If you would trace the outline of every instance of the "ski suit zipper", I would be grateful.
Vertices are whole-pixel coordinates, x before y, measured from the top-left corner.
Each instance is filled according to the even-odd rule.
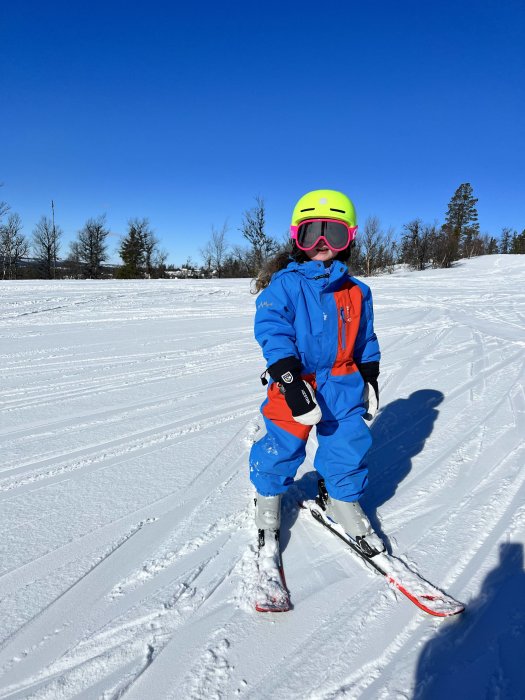
[[[346,350],[347,340],[347,323],[351,322],[350,306],[347,305],[346,307],[340,307],[341,325],[341,332],[342,336],[341,341],[342,350]]]
[[[343,350],[347,349],[346,348],[346,319],[343,306],[340,309],[341,322],[342,320],[341,327],[341,345]]]

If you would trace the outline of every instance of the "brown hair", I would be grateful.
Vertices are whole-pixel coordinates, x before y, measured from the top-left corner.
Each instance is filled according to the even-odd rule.
[[[252,287],[251,291],[253,294],[257,294],[268,286],[271,280],[271,277],[277,272],[287,267],[288,263],[293,259],[291,246],[286,246],[265,263],[257,275],[252,281]]]

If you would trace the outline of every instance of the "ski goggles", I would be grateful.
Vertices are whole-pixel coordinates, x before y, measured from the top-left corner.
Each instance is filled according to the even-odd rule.
[[[316,246],[320,240],[323,240],[330,249],[335,252],[339,252],[347,248],[350,242],[354,240],[358,226],[350,226],[344,222],[332,219],[312,219],[300,222],[298,225],[290,227],[291,238],[295,240],[298,248],[304,251],[312,250]]]

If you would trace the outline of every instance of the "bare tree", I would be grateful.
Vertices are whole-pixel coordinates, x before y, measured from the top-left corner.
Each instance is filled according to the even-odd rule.
[[[35,258],[37,259],[40,271],[46,278],[51,279],[55,277],[56,273],[56,266],[62,230],[59,226],[55,226],[51,219],[43,215],[33,231],[33,249]]]
[[[424,270],[429,260],[429,242],[428,227],[425,227],[420,219],[414,219],[403,226],[404,231],[401,243],[401,260],[415,270]]]
[[[157,278],[164,277],[166,276],[167,260],[169,256],[169,252],[167,250],[159,248],[157,244],[153,253],[151,261],[153,273],[153,276]]]
[[[3,218],[10,209],[10,206],[4,201],[0,201],[0,223]]]
[[[458,251],[458,241],[456,233],[446,224],[439,230],[434,226],[430,241],[430,248],[433,267],[440,268],[450,268],[455,259],[457,261]]]
[[[253,272],[252,271],[254,266],[252,250],[240,245],[234,245],[232,248],[230,253],[226,256],[223,267],[223,275],[230,278],[235,277],[253,277]]]
[[[395,240],[395,232],[393,227],[389,227],[386,232],[382,234],[382,240],[376,269],[381,272],[386,272],[391,273],[394,271],[396,262],[398,262],[399,251],[397,242]]]
[[[361,235],[356,238],[356,248],[351,259],[352,265],[360,268],[367,277],[378,272],[385,271],[391,272],[395,263],[396,250],[396,246],[393,240],[393,230],[389,229],[386,233],[382,231],[379,219],[375,216],[371,216],[366,219]]]
[[[78,240],[69,242],[69,253],[66,260],[67,267],[69,268],[70,274],[77,278],[82,275],[82,266],[80,249],[80,245]]]
[[[207,276],[210,277],[212,276],[212,265],[213,257],[211,241],[207,241],[205,245],[201,248],[199,250],[200,255],[203,262],[203,266],[206,271]]]
[[[210,271],[213,267],[217,272],[217,276],[222,278],[223,270],[229,247],[226,237],[228,230],[227,222],[225,222],[221,229],[216,229],[212,224],[211,238],[200,251],[205,267]]]
[[[188,257],[181,267],[184,269],[190,270],[194,270],[198,268],[198,266],[196,262],[190,257],[192,256],[188,256]]]
[[[2,265],[2,279],[12,279],[16,278],[16,271],[21,259],[28,256],[30,247],[28,242],[21,232],[22,228],[22,222],[19,214],[13,213],[9,217],[6,223],[0,225],[0,254]]]
[[[134,226],[139,238],[142,250],[142,254],[145,276],[149,278],[155,276],[154,264],[153,261],[159,242],[150,226],[148,218],[140,219],[136,218],[129,221],[129,227]]]
[[[74,249],[74,253],[81,266],[83,275],[92,279],[96,279],[100,277],[102,270],[102,263],[108,259],[107,243],[106,240],[110,233],[109,229],[106,226],[106,217],[104,213],[96,218],[91,218],[87,220],[84,226],[78,233],[77,245]]]

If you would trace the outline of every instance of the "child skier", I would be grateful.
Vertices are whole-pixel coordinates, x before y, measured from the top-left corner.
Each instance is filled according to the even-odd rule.
[[[262,349],[270,379],[267,397],[261,407],[267,433],[250,449],[250,478],[256,489],[256,523],[261,547],[271,538],[278,541],[281,500],[305,457],[306,442],[312,426],[316,425],[318,444],[314,465],[321,477],[318,500],[329,519],[341,525],[368,557],[384,551],[385,547],[358,503],[367,485],[366,455],[371,445],[371,434],[363,418],[371,419],[378,407],[379,346],[373,327],[373,309],[370,288],[348,274],[346,263],[357,228],[354,206],[346,195],[333,190],[317,190],[304,195],[294,207],[291,225],[292,253],[278,256],[273,261],[273,276],[262,274],[257,281],[257,289],[262,291],[256,301],[255,336]]]

